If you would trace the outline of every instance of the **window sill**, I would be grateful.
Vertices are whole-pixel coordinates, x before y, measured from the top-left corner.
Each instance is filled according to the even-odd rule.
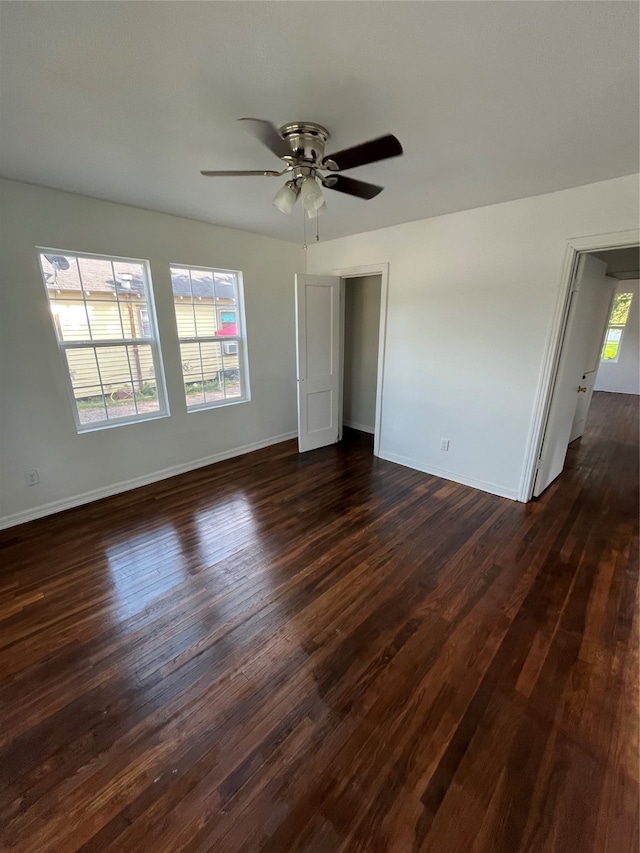
[[[195,406],[187,407],[187,414],[191,413],[211,410],[214,409],[224,408],[250,402],[251,398],[249,397],[245,397],[237,399],[221,401],[212,403],[205,403]]]
[[[140,416],[118,419],[105,422],[98,422],[94,424],[77,425],[77,430],[78,434],[91,433],[110,429],[123,426],[129,426],[170,417],[170,411],[164,411],[140,417]]]

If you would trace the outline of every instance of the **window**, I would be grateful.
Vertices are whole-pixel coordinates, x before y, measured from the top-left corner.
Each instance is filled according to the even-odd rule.
[[[618,293],[614,298],[613,304],[604,341],[601,357],[602,361],[616,362],[619,356],[624,328],[627,322],[633,295],[632,293]]]
[[[41,249],[39,253],[40,264],[58,343],[68,374],[75,419],[80,432],[168,415],[153,306],[150,277],[144,261]]]
[[[176,319],[180,344],[185,396],[188,410],[208,408],[243,401],[249,399],[246,353],[243,331],[241,276],[240,272],[178,266],[170,266]]]

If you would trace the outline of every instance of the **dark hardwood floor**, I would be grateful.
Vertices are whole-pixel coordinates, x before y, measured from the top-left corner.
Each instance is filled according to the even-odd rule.
[[[566,471],[539,500],[525,506],[373,458],[366,438],[299,456],[293,441],[0,533],[2,569],[0,576],[0,817],[2,849],[35,853],[131,853],[250,853],[412,853],[630,853],[638,850],[638,398],[595,394],[587,435],[571,448]]]

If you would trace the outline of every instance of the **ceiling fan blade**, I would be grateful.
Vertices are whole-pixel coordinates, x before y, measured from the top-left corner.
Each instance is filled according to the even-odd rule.
[[[228,176],[279,176],[285,172],[281,172],[270,170],[254,171],[240,170],[233,171],[235,170],[218,171],[206,170],[200,172],[200,174],[207,177]]]
[[[340,171],[349,169],[397,156],[402,155],[403,151],[402,145],[394,135],[389,134],[332,154],[325,158],[324,164],[334,163]],[[327,164],[325,168],[333,168]]]
[[[244,122],[247,130],[264,144],[276,157],[281,158],[292,155],[292,149],[280,135],[276,127],[269,121],[252,118],[242,118],[238,120]]]
[[[328,175],[322,181],[324,187],[365,199],[371,199],[378,195],[384,188],[380,186],[354,179],[346,176],[338,175]]]

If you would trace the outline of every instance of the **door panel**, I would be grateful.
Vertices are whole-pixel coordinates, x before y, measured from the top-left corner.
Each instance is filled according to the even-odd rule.
[[[551,402],[533,494],[537,497],[562,472],[569,442],[574,424],[582,380],[585,368],[598,350],[607,321],[615,282],[606,277],[606,263],[587,254],[580,258],[574,289],[572,295],[562,349]]]
[[[589,409],[593,393],[597,370],[593,370],[583,374],[580,385],[582,390],[578,393],[578,400],[569,442],[570,443],[582,436],[584,430]]]
[[[340,422],[339,414],[341,369],[340,358],[340,279],[336,277],[297,274],[295,278],[298,387],[298,440],[300,453],[334,443],[339,440]]]

